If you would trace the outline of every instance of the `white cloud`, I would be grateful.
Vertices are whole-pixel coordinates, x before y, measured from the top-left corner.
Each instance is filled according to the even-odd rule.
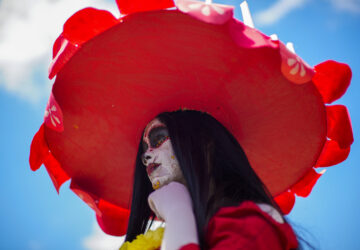
[[[46,64],[43,58],[36,58],[32,61],[26,62],[17,62],[7,61],[0,59],[0,87],[6,91],[14,94],[20,98],[28,101],[32,103],[35,103],[46,96],[48,96],[51,88],[51,84],[47,81],[46,77],[47,73]],[[37,77],[35,76],[39,74],[43,74],[42,78]]]
[[[350,12],[355,13],[360,13],[360,0],[330,0],[334,7],[339,10],[342,11]]]
[[[97,223],[98,222],[94,222],[93,229],[92,233],[84,239],[82,243],[83,247],[87,250],[118,250],[119,248],[122,244],[124,240],[125,236],[120,237],[116,237],[105,234],[100,228]],[[158,228],[159,227],[161,227],[165,226],[165,223],[159,221],[155,221],[150,228],[150,230],[154,230]]]
[[[82,243],[83,247],[87,250],[118,250],[119,248],[122,244],[124,240],[124,236],[122,237],[117,237],[108,235],[103,232],[100,228],[96,222],[95,222],[93,226],[93,231],[91,235],[86,237],[83,241]]]
[[[115,2],[103,0],[34,0],[30,1],[26,0],[0,0],[0,88],[28,101],[32,102],[36,102],[43,98],[48,96],[51,85],[46,79],[47,75],[47,68],[50,63],[53,43],[62,30],[62,27],[67,18],[77,11],[88,6],[111,11],[117,18],[119,15]]]
[[[277,22],[293,11],[305,5],[305,4],[310,1],[306,0],[278,0],[268,8],[264,10],[254,14],[255,25],[263,26],[275,24]],[[360,13],[360,0],[328,0],[331,4],[334,9],[341,11],[355,13]]]
[[[295,9],[296,9],[304,5],[307,1],[308,0],[278,0],[272,5],[268,8],[262,11],[255,14],[254,17],[255,21],[255,25],[261,25],[259,26],[267,25],[271,25],[277,22],[288,14]]]

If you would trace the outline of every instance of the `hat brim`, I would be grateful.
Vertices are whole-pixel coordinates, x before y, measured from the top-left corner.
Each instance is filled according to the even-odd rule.
[[[101,199],[126,209],[130,207],[135,160],[143,129],[149,121],[162,112],[187,108],[207,112],[223,124],[236,138],[243,148],[253,168],[273,195],[277,196],[299,182],[315,165],[326,141],[327,133],[327,117],[323,98],[312,81],[314,71],[294,54],[288,51],[283,44],[270,38],[232,18],[220,25],[203,22],[177,10],[160,10],[132,14],[122,18],[120,22],[80,46],[66,62],[57,75],[49,102],[45,124],[34,139],[33,143],[49,150],[57,165],[58,176],[52,176],[53,181],[59,178],[63,181],[71,177],[73,191],[90,194],[89,199]],[[32,169],[36,169],[45,161],[38,158],[48,158],[46,149],[33,154]],[[293,73],[296,67],[300,68],[303,78],[299,80]],[[92,208],[98,206],[91,203]]]
[[[267,47],[254,49],[240,48],[233,40],[229,34],[227,25],[213,25],[201,22],[177,11],[156,11],[135,14],[86,43],[71,59],[58,74],[53,89],[53,94],[63,113],[64,132],[60,133],[48,128],[44,131],[51,151],[74,181],[84,189],[118,205],[128,208],[130,197],[136,153],[143,129],[149,121],[161,112],[186,108],[208,112],[227,127],[232,132],[244,149],[252,166],[273,195],[277,195],[288,188],[303,176],[315,163],[325,142],[326,134],[326,117],[325,108],[320,95],[312,83],[298,85],[286,79],[281,72],[281,60],[278,50]]]

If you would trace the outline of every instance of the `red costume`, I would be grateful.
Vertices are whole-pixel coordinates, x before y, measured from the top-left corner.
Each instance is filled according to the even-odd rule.
[[[254,202],[243,202],[239,207],[223,207],[212,217],[208,225],[206,238],[209,249],[215,250],[244,249],[264,250],[270,249],[275,250],[294,249],[298,247],[298,243],[295,235],[290,225],[285,222],[284,223],[280,223],[275,220],[267,213],[263,211]],[[181,250],[195,250],[199,249],[198,245],[194,244],[189,244],[182,247]]]

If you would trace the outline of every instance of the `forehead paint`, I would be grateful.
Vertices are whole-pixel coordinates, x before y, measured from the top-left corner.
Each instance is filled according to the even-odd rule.
[[[150,122],[146,127],[144,133],[144,138],[148,138],[148,135],[151,130],[155,127],[160,126],[164,126],[166,125],[161,122],[156,118]]]

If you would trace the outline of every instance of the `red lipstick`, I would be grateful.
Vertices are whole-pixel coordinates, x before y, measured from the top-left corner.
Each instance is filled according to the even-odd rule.
[[[153,171],[158,168],[161,164],[157,163],[152,163],[148,165],[146,169],[148,175],[150,176]]]

